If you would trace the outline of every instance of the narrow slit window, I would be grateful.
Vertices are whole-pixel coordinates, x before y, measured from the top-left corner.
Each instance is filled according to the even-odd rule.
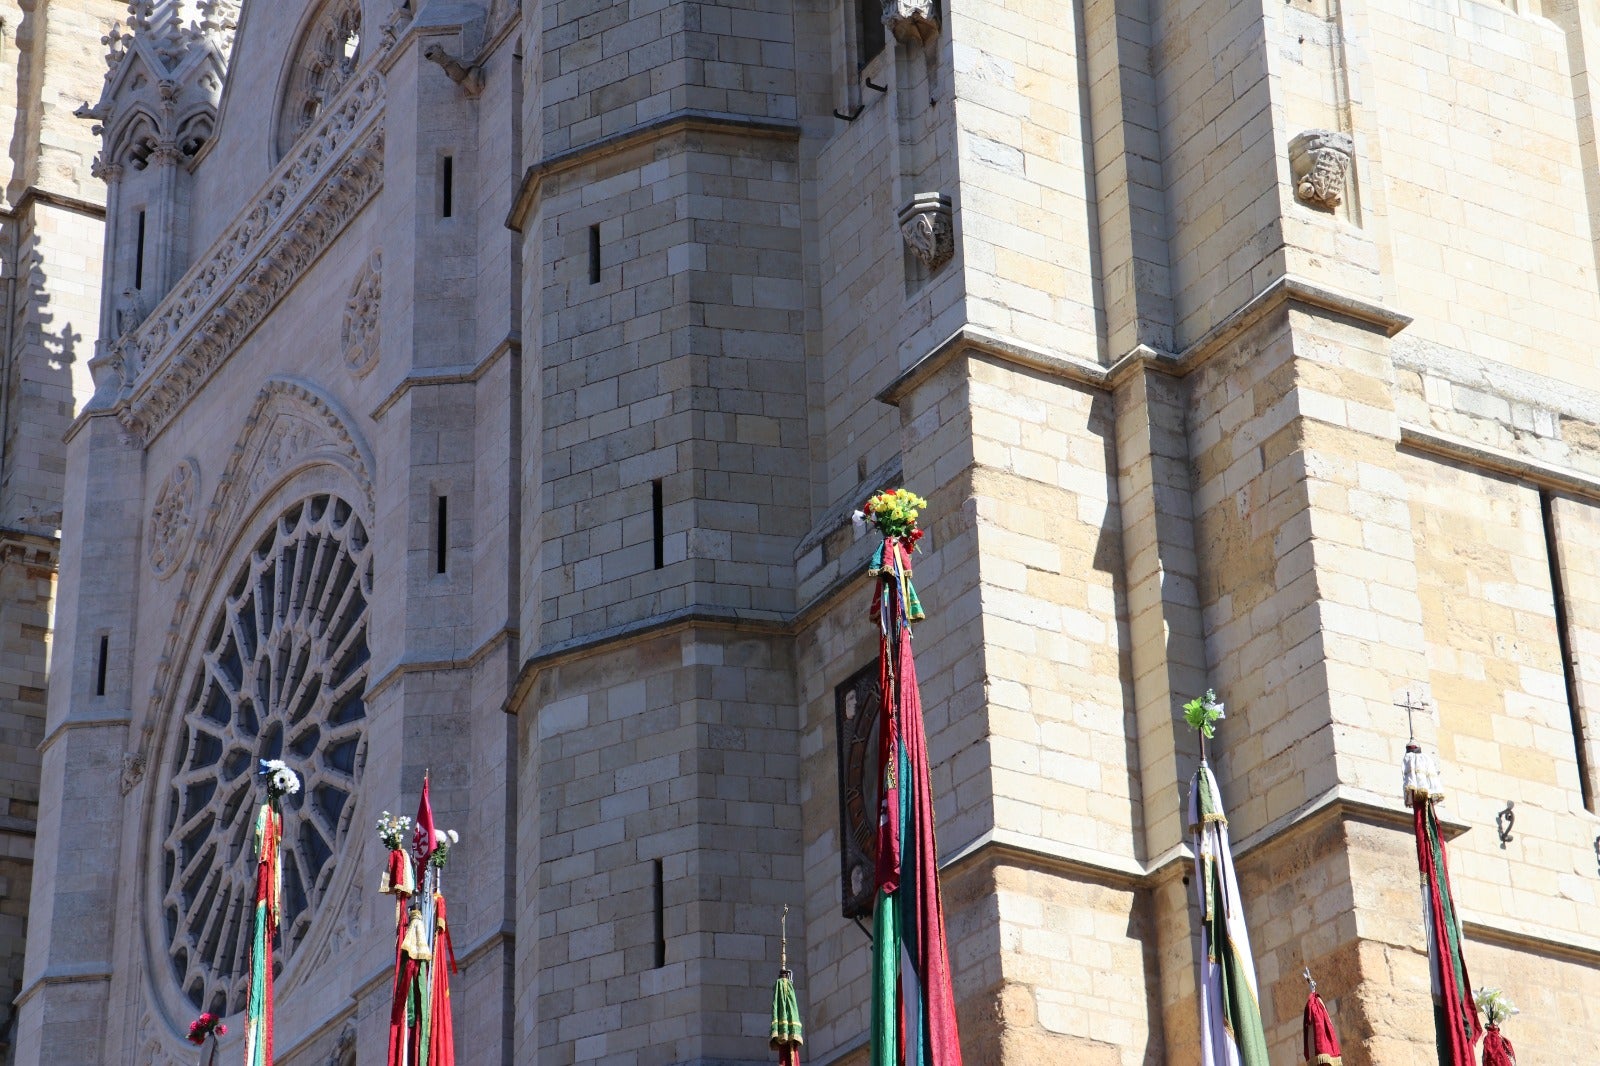
[[[447,573],[448,546],[448,496],[439,495],[436,502],[435,563],[436,573],[441,575]]]
[[[654,569],[664,569],[664,525],[663,484],[661,479],[655,479],[652,483],[652,513],[653,527]]]
[[[109,635],[100,635],[97,661],[95,694],[101,696],[106,694],[109,651]]]
[[[453,213],[453,156],[447,155],[442,158],[441,175],[441,214],[443,218],[451,218]]]
[[[601,250],[600,233],[600,228],[598,224],[589,227],[589,280],[591,284],[598,284],[601,279],[601,265],[600,254]]]
[[[145,210],[139,210],[137,218],[136,251],[134,269],[134,288],[142,291],[144,280],[144,262],[145,256],[147,219]]]
[[[1566,696],[1576,752],[1576,759],[1582,799],[1586,810],[1596,812],[1596,801],[1590,776],[1587,728],[1578,698],[1578,684],[1566,606],[1566,593],[1560,558],[1552,494],[1541,488],[1539,495],[1553,600],[1553,607]]]
[[[858,60],[858,68],[865,68],[886,47],[886,37],[884,24],[882,20],[882,8],[878,0],[857,0]]]
[[[654,895],[655,969],[666,966],[666,936],[664,914],[664,868],[662,860],[658,859],[654,861]]]

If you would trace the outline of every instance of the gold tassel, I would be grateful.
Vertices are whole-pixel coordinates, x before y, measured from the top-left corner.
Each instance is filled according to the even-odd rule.
[[[410,913],[408,928],[402,943],[402,949],[407,956],[418,961],[431,961],[433,956],[428,944],[425,931],[419,909],[413,909]]]

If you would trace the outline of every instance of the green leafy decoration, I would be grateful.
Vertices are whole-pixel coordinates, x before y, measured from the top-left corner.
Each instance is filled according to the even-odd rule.
[[[1224,705],[1217,700],[1214,690],[1208,689],[1203,696],[1197,697],[1187,702],[1183,708],[1186,721],[1191,727],[1197,730],[1207,739],[1213,738],[1215,733],[1215,723],[1224,717]]]

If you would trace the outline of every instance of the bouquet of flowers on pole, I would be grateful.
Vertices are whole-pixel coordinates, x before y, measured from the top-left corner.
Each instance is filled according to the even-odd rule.
[[[870,523],[883,538],[868,573],[876,579],[870,617],[880,636],[879,674],[882,695],[878,770],[880,786],[874,919],[871,1066],[962,1066],[938,870],[929,757],[921,700],[912,648],[912,622],[924,619],[924,610],[912,582],[912,556],[923,535],[916,521],[927,501],[903,488],[874,494],[854,517],[863,526]]]
[[[441,875],[459,834],[436,829],[432,815],[428,778],[425,774],[416,821],[383,813],[376,830],[389,853],[380,891],[396,896],[396,950],[387,1066],[455,1066],[453,1029],[448,976],[457,969],[448,927]],[[411,836],[411,854],[404,850],[407,833]]]
[[[218,1042],[218,1037],[226,1034],[227,1026],[222,1024],[219,1017],[206,1011],[191,1023],[187,1037],[190,1043],[203,1047],[199,1066],[215,1066],[220,1060]]]

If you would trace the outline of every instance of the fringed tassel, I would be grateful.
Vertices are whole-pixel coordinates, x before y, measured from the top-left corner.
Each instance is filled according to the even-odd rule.
[[[1407,745],[1403,769],[1403,788],[1406,805],[1412,806],[1417,799],[1436,802],[1443,799],[1442,774],[1435,759],[1421,750],[1414,742]]]
[[[1486,1029],[1482,1047],[1482,1066],[1517,1066],[1513,1046],[1501,1033],[1497,1025],[1490,1024]]]

